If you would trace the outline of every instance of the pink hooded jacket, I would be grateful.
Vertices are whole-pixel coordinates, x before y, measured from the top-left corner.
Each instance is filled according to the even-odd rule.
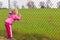
[[[8,18],[4,21],[10,24],[13,24],[16,20],[20,20],[21,18],[21,16],[19,16],[13,13],[9,13]]]

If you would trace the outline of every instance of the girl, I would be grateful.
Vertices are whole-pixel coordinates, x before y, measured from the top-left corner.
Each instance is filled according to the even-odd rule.
[[[5,25],[7,34],[8,39],[13,40],[14,40],[12,33],[12,25],[16,20],[20,20],[21,18],[22,17],[18,15],[18,10],[16,9],[11,9],[11,13],[9,13],[8,17],[5,21]]]

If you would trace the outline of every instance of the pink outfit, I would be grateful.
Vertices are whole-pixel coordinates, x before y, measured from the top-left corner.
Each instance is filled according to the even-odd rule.
[[[12,38],[13,37],[12,34],[12,30],[11,26],[16,20],[20,20],[21,18],[21,16],[19,16],[13,13],[11,13],[7,16],[9,17],[5,20],[5,25],[7,33],[8,38]]]
[[[22,19],[21,18],[21,17],[15,14],[11,14],[13,13],[9,14],[7,20],[4,22],[8,22],[9,24],[13,24],[14,22],[14,21]]]
[[[8,38],[12,38],[13,37],[12,34],[12,29],[10,24],[6,22],[5,21],[5,25]]]

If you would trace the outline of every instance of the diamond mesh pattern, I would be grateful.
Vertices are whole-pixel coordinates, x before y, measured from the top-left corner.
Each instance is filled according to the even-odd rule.
[[[44,34],[47,35],[47,36],[53,38],[50,40],[60,40],[60,15],[59,11],[60,13],[59,9],[30,9],[32,10],[28,9],[29,10],[24,12],[26,13],[25,16],[26,14],[26,19],[25,19],[27,23],[26,27],[28,25],[29,25],[28,29],[30,29],[31,33],[43,34],[44,36]],[[28,11],[29,11],[29,12],[28,13]],[[32,28],[32,29],[31,30],[31,28]],[[29,31],[29,33],[30,33],[30,32]]]

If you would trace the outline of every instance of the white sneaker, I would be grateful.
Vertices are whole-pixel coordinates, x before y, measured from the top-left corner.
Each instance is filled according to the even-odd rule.
[[[11,38],[10,40],[15,40],[15,38]]]
[[[6,39],[9,40],[15,40],[15,38],[10,38],[12,39]]]

